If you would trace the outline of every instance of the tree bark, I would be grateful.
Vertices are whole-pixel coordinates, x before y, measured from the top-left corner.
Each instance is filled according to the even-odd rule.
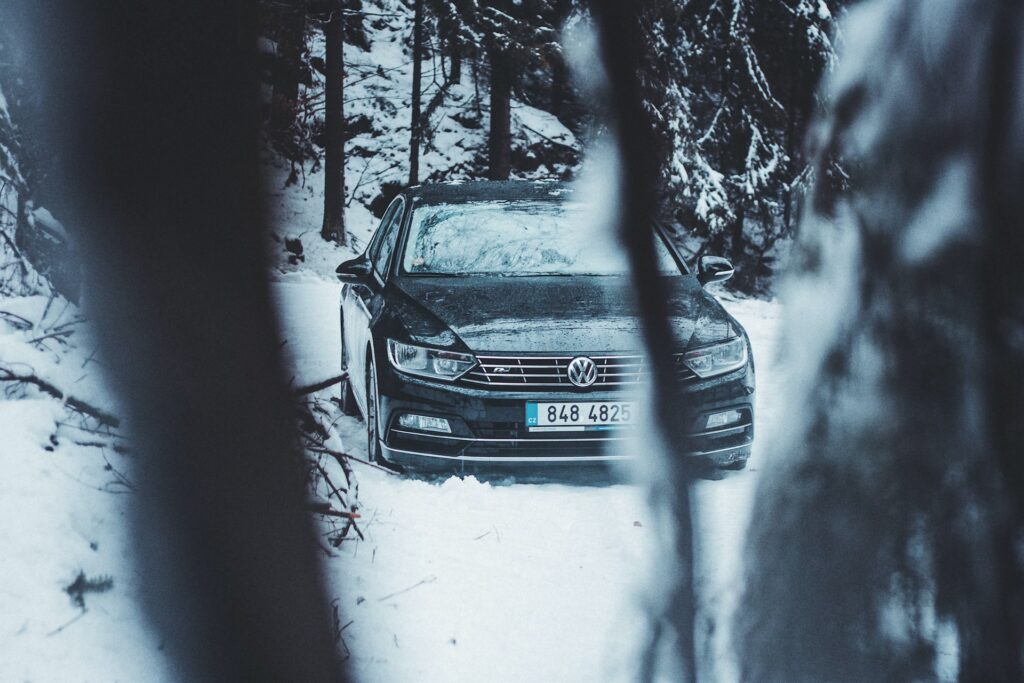
[[[421,107],[422,43],[423,0],[414,0],[413,46],[413,75],[411,109],[410,138],[410,166],[409,185],[416,185],[419,181],[419,155],[421,139]]]
[[[321,235],[326,241],[333,241],[341,245],[346,244],[344,217],[345,174],[344,129],[344,17],[340,2],[334,2],[325,27],[326,52],[325,67],[325,169],[324,214]]]
[[[488,177],[493,180],[507,180],[510,175],[511,166],[510,105],[512,82],[512,69],[509,59],[497,49],[491,49],[489,55],[491,70],[489,148],[489,168]]]

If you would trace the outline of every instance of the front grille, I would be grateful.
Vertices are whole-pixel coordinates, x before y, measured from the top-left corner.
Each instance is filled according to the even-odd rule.
[[[478,364],[461,378],[461,382],[474,386],[483,386],[507,389],[570,390],[578,388],[568,380],[567,368],[574,356],[541,356],[477,355]],[[597,379],[591,387],[600,388],[605,387],[610,388],[638,384],[647,380],[649,372],[644,355],[590,355],[597,367]],[[682,361],[682,354],[675,354],[677,377],[684,381],[693,380],[696,376]]]

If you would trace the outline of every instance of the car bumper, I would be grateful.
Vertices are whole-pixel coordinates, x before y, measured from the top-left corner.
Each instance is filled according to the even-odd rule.
[[[510,392],[436,383],[401,374],[389,367],[381,370],[379,392],[382,457],[391,463],[412,471],[466,473],[498,469],[515,471],[602,466],[636,457],[637,427],[595,432],[530,432],[525,425],[525,404],[530,401],[615,401],[634,400],[627,391],[581,391]],[[684,384],[680,418],[688,427],[687,450],[679,456],[704,457],[721,466],[735,465],[749,458],[754,434],[753,413],[753,370],[749,367],[718,377]],[[401,427],[397,420],[403,412],[445,418],[451,426],[451,434],[428,432]],[[726,410],[740,411],[741,421],[715,429],[704,429],[707,415]]]

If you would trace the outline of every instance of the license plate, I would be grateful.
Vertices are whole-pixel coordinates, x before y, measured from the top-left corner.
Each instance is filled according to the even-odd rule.
[[[554,402],[550,403],[528,402],[526,406],[526,424],[529,431],[578,431],[605,430],[635,424],[635,402]]]

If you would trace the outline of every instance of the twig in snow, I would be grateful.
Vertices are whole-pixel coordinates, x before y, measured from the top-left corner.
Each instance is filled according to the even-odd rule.
[[[315,501],[308,504],[308,508],[312,511],[318,514],[322,514],[328,516],[337,517],[351,520],[361,518],[358,513],[337,510],[327,502],[317,502]]]
[[[32,322],[21,316],[5,311],[0,310],[0,316],[4,316],[17,326],[18,326],[22,329],[30,329],[34,326]]]
[[[56,331],[36,337],[27,342],[31,344],[36,344],[49,339],[55,339],[63,343],[66,343],[63,338],[71,334],[73,330],[66,329],[64,330]]]
[[[329,489],[335,496],[340,504],[344,506],[347,505],[346,499],[338,488],[332,482],[326,470],[319,462],[314,462],[329,488]],[[348,518],[348,526],[341,532],[341,538],[346,537],[349,529],[354,530],[361,540],[366,540],[363,534],[354,520],[360,517],[357,513],[351,512]],[[337,517],[342,515],[333,515]],[[348,492],[346,488],[345,492]]]
[[[116,432],[111,431],[108,429],[102,430],[74,424],[67,422],[59,421],[55,424],[61,426],[75,429],[89,433],[116,438],[121,439],[127,439],[127,437]]]
[[[342,459],[357,462],[375,468],[393,475],[399,474],[395,471],[353,455],[336,451],[320,445],[310,445],[306,448],[313,452],[323,453],[333,456],[341,462]]]
[[[88,611],[84,606],[81,611],[75,616],[60,626],[45,635],[50,637],[59,633],[83,617]]]
[[[306,386],[293,389],[293,394],[297,396],[307,395],[330,387],[341,382],[346,379],[348,373],[344,373],[311,385]]]
[[[55,386],[33,375],[20,375],[6,368],[0,368],[0,382],[19,382],[32,385],[44,392],[62,401],[70,408],[94,418],[104,425],[114,427],[119,427],[120,419],[82,400],[66,394]]]
[[[401,590],[378,599],[378,602],[384,602],[392,598],[410,591],[422,585],[423,585],[435,582],[437,579],[436,575],[430,575],[413,585]]]

